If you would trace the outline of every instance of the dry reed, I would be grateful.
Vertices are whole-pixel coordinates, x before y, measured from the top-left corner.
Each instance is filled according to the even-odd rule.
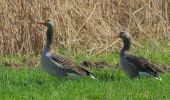
[[[163,39],[167,42],[170,37],[170,0],[43,0],[0,0],[0,54],[6,55],[7,54],[29,54],[35,52],[36,54],[39,53],[43,45],[45,28],[38,25],[36,23],[37,20],[46,19],[53,19],[55,23],[55,37],[54,46],[61,48],[66,48],[70,51],[74,51],[81,50],[86,51],[90,53],[94,53],[98,54],[104,51],[106,51],[111,47],[117,47],[113,44],[115,44],[117,40],[113,38],[113,35],[121,31],[128,31],[132,34],[134,38],[139,38],[139,36],[145,36],[150,41],[156,44],[158,39]]]

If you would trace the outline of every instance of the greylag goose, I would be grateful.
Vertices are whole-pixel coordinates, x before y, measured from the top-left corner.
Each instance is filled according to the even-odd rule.
[[[160,76],[159,75],[160,72],[162,72],[160,69],[156,68],[156,66],[148,61],[148,60],[143,57],[140,57],[133,55],[128,54],[128,52],[130,48],[131,45],[130,36],[128,32],[120,32],[118,36],[115,37],[119,38],[118,37],[122,39],[124,44],[124,45],[120,52],[120,62],[119,62],[121,67],[126,74],[131,78],[135,78],[143,75],[152,76],[156,78],[157,79],[161,80]]]
[[[52,20],[43,20],[45,21],[41,21],[37,23],[43,25],[47,27],[47,31],[46,34],[47,38],[46,43],[43,48],[41,58],[41,63],[45,71],[54,76],[63,77],[73,77],[77,76],[75,77],[84,76],[90,77],[94,79],[96,78],[90,73],[90,72],[85,69],[81,67],[80,67],[69,60],[64,58],[65,57],[62,57],[53,53],[52,50],[51,46],[53,38],[54,26],[54,24]]]

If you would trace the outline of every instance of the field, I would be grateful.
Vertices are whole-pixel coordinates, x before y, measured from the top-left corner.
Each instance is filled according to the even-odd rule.
[[[111,66],[110,67],[106,66],[103,68],[86,68],[95,74],[96,80],[87,78],[77,79],[55,78],[55,77],[49,75],[43,71],[39,65],[35,64],[26,63],[22,64],[20,63],[25,59],[32,62],[37,61],[38,63],[39,56],[32,56],[26,57],[20,56],[8,56],[0,58],[2,62],[0,66],[0,94],[0,98],[8,100],[12,99],[21,100],[25,99],[30,100],[30,99],[39,100],[47,100],[45,99],[51,100],[60,99],[69,100],[67,99],[74,100],[89,100],[87,99],[94,100],[104,100],[102,99],[110,100],[114,99],[115,100],[136,100],[136,99],[140,100],[144,99],[159,100],[168,100],[170,97],[169,92],[170,94],[170,73],[162,73],[161,75],[162,81],[157,80],[145,77],[139,79],[131,80],[120,70],[117,64],[118,58],[118,52],[113,52],[109,54],[97,55],[86,55],[82,53],[69,53],[65,50],[55,50],[60,54],[68,58],[72,58],[76,62],[81,65],[82,60],[97,61],[104,61],[108,62]],[[168,50],[169,48],[150,49],[150,47],[143,48],[131,50],[133,54],[140,55],[150,59],[150,61],[160,65],[170,65],[170,57],[169,59],[170,54]],[[15,64],[7,66],[6,62],[16,63]],[[20,66],[16,64],[20,64]]]
[[[42,2],[42,0],[0,0],[0,26],[0,99],[7,100],[54,100],[58,99],[65,100],[144,100],[148,99],[155,100],[169,100],[170,96],[170,40],[170,0],[46,0]],[[75,79],[59,78],[51,76],[42,70],[40,63],[40,58],[41,50],[46,39],[45,35],[46,27],[37,24],[37,22],[45,19],[51,19],[54,23],[54,37],[53,46],[55,52],[71,60],[92,72],[96,78],[96,80],[90,79],[89,78]],[[142,56],[148,59],[153,63],[166,72],[162,73],[161,74],[162,81],[157,80],[146,77],[132,80],[127,77],[120,68],[118,63],[119,61],[119,52],[122,47],[122,42],[114,37],[121,31],[126,31],[130,33],[132,42],[131,53],[135,55]],[[83,61],[89,61],[92,63],[89,67],[81,65]]]

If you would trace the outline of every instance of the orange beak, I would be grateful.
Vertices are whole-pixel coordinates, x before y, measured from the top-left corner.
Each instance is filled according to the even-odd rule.
[[[115,38],[120,38],[120,36],[118,35],[116,35]]]
[[[45,24],[45,20],[37,22],[37,24],[45,25],[43,24]]]

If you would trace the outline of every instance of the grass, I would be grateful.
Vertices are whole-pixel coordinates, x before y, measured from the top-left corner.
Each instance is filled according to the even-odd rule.
[[[54,100],[59,99],[66,100],[70,99],[71,100],[111,100],[123,100],[121,99],[130,100],[144,100],[148,99],[155,100],[168,100],[170,97],[169,92],[170,94],[170,74],[168,73],[160,74],[163,80],[161,81],[156,80],[145,77],[139,79],[131,80],[119,69],[113,69],[118,60],[118,53],[113,53],[105,55],[85,55],[81,53],[73,54],[68,53],[62,50],[63,51],[57,51],[61,54],[69,57],[75,59],[76,62],[80,62],[86,59],[92,61],[103,60],[108,62],[112,64],[113,68],[109,68],[99,69],[94,68],[92,69],[88,68],[97,78],[96,80],[85,78],[75,80],[71,80],[64,78],[58,78],[51,76],[46,73],[39,67],[35,67],[31,68],[27,67],[27,65],[23,65],[19,68],[10,68],[0,63],[0,98],[6,100],[35,100]],[[158,49],[160,50],[152,49],[148,48],[135,49],[130,53],[143,56],[151,60],[151,62],[155,62],[160,64],[169,65],[170,57],[169,59],[170,54],[168,51],[169,48],[162,47]],[[8,56],[6,57],[0,57],[2,62],[7,61],[12,61],[19,62],[26,57]],[[163,52],[156,53],[161,50]],[[33,58],[37,57],[30,57]]]
[[[6,100],[14,99],[19,100],[26,99],[45,100],[64,99],[64,100],[68,99],[75,100],[75,99],[79,100],[79,99],[83,100],[88,99],[101,100],[105,99],[110,100],[114,98],[115,99],[163,99],[165,100],[169,98],[170,86],[169,87],[170,82],[169,80],[170,74],[165,74],[161,75],[163,79],[163,81],[153,80],[154,79],[145,78],[133,80],[128,79],[121,71],[115,70],[93,70],[95,76],[99,79],[95,80],[94,80],[86,78],[77,80],[73,80],[61,79],[50,76],[41,70],[39,69],[22,69],[18,70],[16,69],[2,68],[1,66],[0,72],[1,70],[0,77],[0,98]]]

